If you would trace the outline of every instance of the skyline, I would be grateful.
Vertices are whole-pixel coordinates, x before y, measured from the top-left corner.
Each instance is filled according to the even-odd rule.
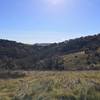
[[[100,15],[100,10],[99,12],[100,6],[100,1],[98,0],[93,1],[89,0],[8,0],[10,1],[4,0],[0,0],[0,38],[3,39],[14,40],[20,42],[31,44],[38,43],[47,43],[60,42],[66,40],[83,36],[96,34],[100,32],[99,25],[100,27],[100,19],[99,21]]]
[[[53,35],[47,35],[52,33],[48,33],[48,34],[45,32],[43,32],[42,35],[40,35],[41,33],[38,33],[33,36],[33,34],[25,34],[25,31],[22,35],[21,33],[20,36],[19,36],[15,34],[10,34],[9,36],[5,34],[8,34],[6,33],[2,33],[4,34],[0,35],[1,36],[0,40],[1,39],[7,40],[14,41],[21,43],[29,44],[44,43],[57,43],[72,39],[74,39],[82,37],[96,35],[100,33],[83,34],[77,34],[77,37],[76,34],[73,33],[73,34],[68,33],[70,34],[66,33],[68,34],[64,33],[60,33],[56,32],[54,33],[52,32]]]

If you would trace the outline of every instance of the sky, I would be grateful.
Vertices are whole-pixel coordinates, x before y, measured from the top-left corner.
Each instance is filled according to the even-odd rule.
[[[59,42],[70,39],[75,38],[82,36],[90,35],[95,34],[100,32],[100,0],[0,0],[0,39],[5,39],[14,40],[20,42],[32,44],[35,43],[48,43]]]

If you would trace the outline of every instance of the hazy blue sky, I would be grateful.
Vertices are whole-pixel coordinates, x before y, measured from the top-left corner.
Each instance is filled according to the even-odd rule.
[[[65,40],[71,38],[73,38],[86,35],[98,33],[100,32],[100,0],[0,0],[0,38],[14,40],[26,43],[48,42],[56,42]]]

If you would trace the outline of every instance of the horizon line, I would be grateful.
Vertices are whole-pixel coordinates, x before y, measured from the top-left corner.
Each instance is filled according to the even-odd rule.
[[[19,43],[24,44],[30,45],[41,44],[48,44],[59,43],[67,41],[74,39],[77,39],[83,37],[83,38],[88,36],[92,36],[99,35],[100,33],[94,33],[96,34],[92,34],[81,36],[75,37],[63,40],[64,41],[60,41],[50,42],[38,42],[32,43],[24,42],[16,40],[5,38],[0,38],[0,40],[10,41]]]

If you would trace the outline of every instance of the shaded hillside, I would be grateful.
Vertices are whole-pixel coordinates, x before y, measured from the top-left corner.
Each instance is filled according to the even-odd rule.
[[[30,45],[14,42],[16,41],[0,40],[0,69],[5,70],[5,69],[18,70],[22,69],[23,70],[66,70],[82,70],[87,69],[85,70],[96,69],[100,69],[100,34],[97,35],[84,37],[73,39],[59,43],[47,44],[38,44]],[[80,52],[85,52],[82,54],[80,54]],[[73,67],[74,65],[74,69]]]

